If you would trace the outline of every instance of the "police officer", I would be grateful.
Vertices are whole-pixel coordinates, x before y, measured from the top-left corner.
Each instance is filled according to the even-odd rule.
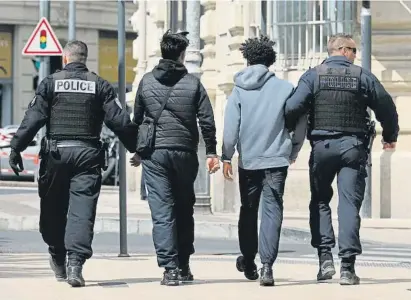
[[[80,41],[69,41],[64,49],[63,56],[64,69],[46,77],[39,85],[22,122],[11,142],[10,165],[17,175],[23,170],[21,154],[41,128],[46,124],[46,136],[42,141],[38,188],[40,199],[40,231],[44,241],[49,247],[50,265],[58,281],[67,280],[72,287],[84,286],[85,282],[82,275],[82,266],[92,255],[93,231],[96,213],[96,207],[101,187],[101,168],[104,167],[105,153],[99,140],[103,122],[116,134],[130,152],[135,152],[136,135],[137,129],[131,121],[128,112],[121,107],[113,87],[105,80],[88,70],[86,63],[88,52],[88,46]]]
[[[395,147],[399,130],[398,117],[395,105],[391,97],[373,74],[353,64],[356,57],[356,45],[350,35],[338,34],[331,37],[328,43],[329,58],[320,65],[303,74],[293,95],[287,100],[285,108],[287,126],[292,129],[301,115],[309,112],[309,125],[308,136],[312,149],[309,163],[311,194],[310,211],[311,245],[318,250],[320,268],[317,277],[318,281],[331,279],[335,272],[331,249],[335,247],[335,240],[329,204],[333,194],[332,183],[336,175],[339,195],[338,217],[339,221],[339,233],[338,237],[339,251],[338,255],[341,260],[340,285],[358,285],[360,281],[354,270],[356,256],[362,254],[362,249],[359,236],[360,222],[359,213],[365,192],[366,164],[368,155],[367,150],[369,142],[369,118],[367,106],[375,112],[376,119],[382,124],[383,149],[391,149]]]

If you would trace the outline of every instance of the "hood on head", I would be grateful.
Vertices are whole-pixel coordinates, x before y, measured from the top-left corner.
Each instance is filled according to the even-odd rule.
[[[152,73],[156,80],[163,84],[168,85],[172,85],[176,83],[182,77],[187,74],[187,70],[185,66],[179,62],[171,60],[165,59],[161,59],[158,65],[153,69]]]
[[[263,86],[268,79],[276,75],[265,66],[263,65],[252,65],[237,73],[234,77],[235,85],[243,89],[248,90],[253,90],[258,89]]]

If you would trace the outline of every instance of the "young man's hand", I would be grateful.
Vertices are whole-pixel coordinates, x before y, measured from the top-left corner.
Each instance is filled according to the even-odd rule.
[[[231,163],[227,162],[223,162],[223,174],[225,178],[226,179],[231,181],[233,180],[233,176],[232,167]]]
[[[136,153],[132,158],[131,156],[130,162],[131,166],[136,167],[137,167],[141,164],[141,160],[140,156]]]
[[[396,142],[389,143],[385,143],[384,141],[383,146],[383,150],[395,150],[396,148]]]
[[[218,157],[211,157],[207,158],[207,168],[210,174],[212,174],[219,170],[220,168],[219,164],[219,160]]]

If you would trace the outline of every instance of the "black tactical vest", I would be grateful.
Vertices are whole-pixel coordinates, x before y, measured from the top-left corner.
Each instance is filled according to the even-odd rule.
[[[90,72],[70,72],[64,70],[53,74],[53,98],[50,107],[50,117],[48,127],[48,134],[51,139],[58,140],[99,140],[102,127],[103,117],[102,105],[97,98],[97,75]]]
[[[361,68],[352,64],[350,67],[330,67],[325,64],[316,67],[317,75],[314,85],[314,99],[310,113],[310,126],[312,130],[323,130],[344,132],[351,133],[365,133],[367,130],[367,118],[368,120],[367,106],[363,98],[361,91]]]

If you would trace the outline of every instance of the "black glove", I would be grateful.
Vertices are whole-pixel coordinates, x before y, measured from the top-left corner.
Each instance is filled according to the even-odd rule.
[[[21,172],[24,170],[22,158],[20,152],[18,152],[13,149],[12,149],[10,153],[9,160],[9,164],[12,169],[17,176],[19,176],[19,172]]]

